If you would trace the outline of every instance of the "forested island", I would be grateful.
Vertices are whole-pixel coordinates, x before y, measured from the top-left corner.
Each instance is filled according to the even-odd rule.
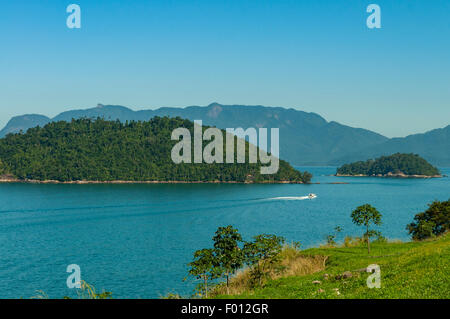
[[[388,156],[383,156],[379,158],[365,161],[361,161],[341,166],[337,170],[336,176],[364,176],[387,177],[415,177],[419,178],[442,177],[438,169],[416,154],[405,154],[398,153]]]
[[[275,174],[260,174],[260,168],[266,165],[259,162],[253,164],[247,163],[185,163],[175,164],[171,158],[171,150],[178,141],[171,140],[171,134],[174,129],[181,127],[186,128],[192,133],[194,129],[194,122],[180,118],[156,117],[149,121],[129,122],[84,119],[79,119],[68,122],[63,121],[50,123],[42,127],[31,128],[25,133],[10,134],[0,140],[0,181],[7,181],[83,183],[108,182],[112,183],[133,182],[164,182],[168,183],[185,182],[272,183],[309,183],[312,176],[309,172],[298,172],[289,163],[279,160],[279,171]],[[245,141],[247,154],[249,144]],[[203,145],[210,143],[204,140]]]

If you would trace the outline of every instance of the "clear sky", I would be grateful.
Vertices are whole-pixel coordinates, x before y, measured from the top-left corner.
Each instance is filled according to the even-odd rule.
[[[12,116],[28,113],[36,113],[52,116],[69,109],[94,107],[98,103],[124,105],[136,110],[172,106],[205,105],[215,101],[224,104],[255,104],[290,107],[318,113],[327,119],[358,127],[368,128],[390,137],[422,132],[450,124],[450,1],[446,0],[313,0],[275,0],[223,0],[156,0],[146,1],[88,0],[52,1],[18,0],[12,1],[0,0],[0,127],[4,126]],[[82,29],[68,29],[66,25],[66,7],[73,2],[81,6]],[[382,29],[368,29],[366,25],[366,6],[376,2],[381,8]]]

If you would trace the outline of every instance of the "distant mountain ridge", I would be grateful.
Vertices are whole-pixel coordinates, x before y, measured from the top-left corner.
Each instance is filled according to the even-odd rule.
[[[421,156],[434,165],[447,167],[450,166],[450,125],[446,126],[447,127],[432,130],[424,133],[410,135],[403,138],[393,138],[381,144],[365,148],[356,152],[352,152],[345,156],[331,162],[329,163],[339,165],[342,163],[347,163],[361,160],[372,159],[381,156],[385,156],[397,153],[415,153]]]
[[[37,114],[25,114],[27,115],[17,116],[12,118],[7,124],[4,129],[0,130],[0,137],[4,137],[7,133],[17,133],[21,131],[26,132],[29,128],[39,126],[44,126],[52,120],[46,116],[41,115]]]
[[[317,114],[279,107],[232,105],[222,105],[215,102],[207,106],[191,106],[183,108],[171,107],[165,107],[154,110],[147,110],[135,111],[123,106],[99,104],[97,107],[83,110],[73,110],[64,112],[51,119],[41,115],[27,115],[15,117],[0,132],[0,137],[36,126],[42,126],[50,122],[59,121],[71,121],[72,119],[101,117],[107,120],[133,121],[147,121],[155,116],[177,116],[191,120],[202,120],[204,125],[215,126],[219,128],[278,127],[280,131],[280,157],[295,165],[338,165],[359,160],[364,160],[383,155],[389,155],[397,152],[410,153],[417,153],[433,164],[440,166],[450,166],[450,126],[422,134],[411,135],[407,137],[390,139],[380,134],[365,129],[349,127],[333,121],[329,122]]]

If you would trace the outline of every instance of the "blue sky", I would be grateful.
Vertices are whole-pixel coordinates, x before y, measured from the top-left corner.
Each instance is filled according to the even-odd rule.
[[[227,104],[255,104],[290,107],[318,113],[328,119],[352,126],[368,128],[390,137],[422,132],[450,124],[450,0],[380,0],[250,1],[182,0],[150,1],[82,0],[60,1],[2,1],[0,11],[0,123],[1,128],[12,116],[28,113],[37,113],[52,116],[69,109],[94,107],[97,103],[124,105],[136,110],[170,106],[207,105],[212,102]],[[376,2],[381,8],[382,29],[373,30],[366,27],[366,6]],[[68,29],[66,25],[66,7],[72,3],[80,5],[82,12],[82,29]]]

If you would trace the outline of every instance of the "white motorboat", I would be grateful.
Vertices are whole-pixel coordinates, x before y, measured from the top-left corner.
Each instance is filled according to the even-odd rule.
[[[317,198],[317,195],[313,193],[310,193],[308,196],[309,199],[312,199]]]

